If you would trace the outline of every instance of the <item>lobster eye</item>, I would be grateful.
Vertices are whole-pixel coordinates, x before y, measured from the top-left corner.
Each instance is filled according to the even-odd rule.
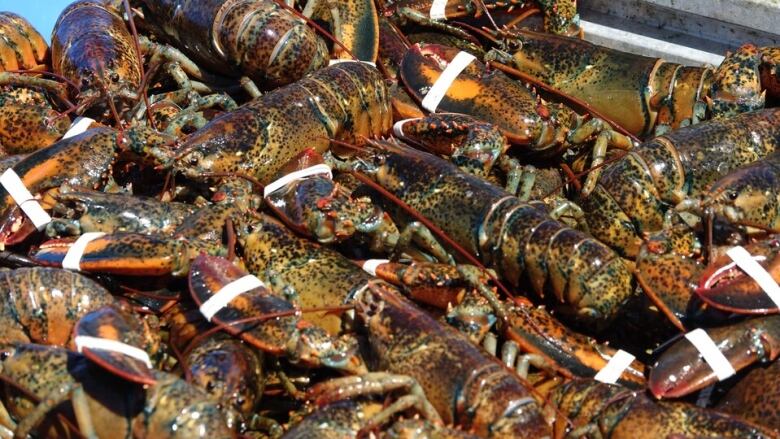
[[[114,72],[110,74],[110,80],[115,83],[119,82],[120,78],[118,74],[119,73]]]

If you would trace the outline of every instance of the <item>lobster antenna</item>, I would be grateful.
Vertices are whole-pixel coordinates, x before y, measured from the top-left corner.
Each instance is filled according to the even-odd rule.
[[[305,16],[299,11],[285,3],[284,0],[273,0],[281,7],[291,12],[298,17],[303,19],[308,24],[313,27],[316,31],[320,33],[330,40],[348,54],[353,60],[357,60],[357,57],[339,40],[336,37],[310,18]]]
[[[158,196],[160,200],[164,200],[165,194],[170,190],[172,194],[175,188],[175,176],[173,170],[169,170],[166,175],[161,192]]]
[[[105,86],[104,84],[101,84],[103,91],[108,98],[107,99],[111,113],[115,120],[117,125],[117,129],[121,131],[122,129],[122,122],[114,102],[113,96],[112,95]]]
[[[706,243],[707,247],[706,258],[707,256],[706,263],[711,263],[714,259],[713,234],[714,212],[711,207],[706,207],[704,215],[706,219]]]
[[[235,251],[236,243],[236,236],[235,227],[232,218],[226,218],[225,225],[227,237],[227,243],[228,253],[226,257],[227,260],[233,262],[236,257],[236,249]]]
[[[133,43],[136,54],[139,61],[139,66],[142,79],[146,77],[146,76],[143,64],[143,59],[140,47],[139,38],[135,24],[132,8],[130,7],[129,0],[123,0],[124,9],[127,16],[130,30],[133,37]],[[145,90],[147,81],[142,80],[140,84],[137,93],[140,94],[145,104],[146,108],[147,117],[153,130],[157,131],[157,127],[151,112],[148,97]]]
[[[482,9],[488,18],[493,27],[496,31],[499,31],[499,28],[483,0],[476,0],[478,7]]]
[[[560,166],[564,173],[567,177],[569,182],[570,182],[574,185],[575,189],[578,193],[582,190],[582,186],[576,174],[572,170],[567,163],[561,163]],[[546,194],[544,198],[548,197],[553,194],[551,192],[550,194]],[[556,188],[556,192],[557,190],[560,188]]]
[[[542,10],[538,8],[532,8],[522,13],[522,14],[508,22],[505,26],[505,28],[510,28],[515,26],[528,18],[533,15],[540,14],[542,13]]]

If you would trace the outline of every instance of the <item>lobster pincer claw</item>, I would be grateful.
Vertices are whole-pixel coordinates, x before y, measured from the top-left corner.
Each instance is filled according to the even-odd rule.
[[[652,367],[648,380],[648,386],[652,394],[657,398],[672,398],[684,396],[717,382],[721,373],[724,380],[728,374],[717,371],[704,360],[698,347],[689,340],[690,332],[685,339],[678,340],[664,353]],[[735,324],[706,330],[706,333],[719,351],[729,364],[734,373],[758,361],[764,362],[775,360],[780,353],[780,316],[768,316],[743,321]]]
[[[463,170],[482,177],[486,177],[498,158],[509,146],[503,134],[493,125],[479,120],[467,115],[455,113],[430,114],[424,118],[403,120],[396,123],[393,128],[396,136],[419,143],[432,152],[451,156],[453,162]]]
[[[775,314],[780,312],[780,306],[766,293],[755,279],[740,269],[732,257],[727,254],[715,259],[702,273],[696,293],[703,301],[715,308],[740,314]],[[774,238],[746,246],[745,251],[735,248],[728,251],[729,255],[734,250],[738,251],[746,258],[751,259],[765,270],[776,283],[780,276],[780,241]]]
[[[325,330],[313,326],[300,318],[300,309],[279,295],[274,294],[264,283],[224,258],[200,255],[193,261],[189,276],[190,291],[201,312],[206,319],[223,327],[225,331],[270,354],[287,356],[293,362],[300,362],[310,366],[326,366],[352,373],[363,373],[367,370],[357,351],[357,344],[331,336]]]
[[[155,351],[158,346],[147,327],[145,328],[141,320],[134,318],[129,314],[113,306],[107,306],[83,316],[77,324],[74,331],[76,348],[92,361],[107,370],[129,381],[153,386],[156,382],[151,361],[147,351]]]
[[[82,271],[124,275],[132,275],[161,276],[165,275],[180,276],[186,275],[189,270],[191,260],[204,249],[188,241],[162,236],[131,233],[117,233],[108,235],[96,236],[86,244],[77,259],[78,270]],[[72,239],[56,239],[45,242],[38,248],[31,251],[30,258],[44,266],[62,267],[70,250],[76,242]]]

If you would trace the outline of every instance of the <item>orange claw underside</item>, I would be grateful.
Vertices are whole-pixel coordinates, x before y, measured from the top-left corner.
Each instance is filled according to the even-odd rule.
[[[699,284],[695,291],[702,300],[713,307],[726,311],[741,314],[774,314],[780,312],[780,308],[764,291],[753,278],[749,276],[732,262],[728,256],[723,256],[710,265],[701,276]],[[768,263],[765,255],[755,255],[754,259],[762,265],[777,282],[780,278],[780,255],[776,255]]]

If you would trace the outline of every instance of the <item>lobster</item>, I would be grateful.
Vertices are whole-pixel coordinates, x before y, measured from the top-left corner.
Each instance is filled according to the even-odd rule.
[[[77,114],[94,107],[96,115],[111,110],[117,115],[124,114],[123,108],[128,108],[138,100],[141,81],[141,60],[133,45],[133,39],[121,18],[106,5],[93,0],[80,0],[72,3],[61,13],[55,25],[52,36],[52,60],[53,72],[68,79],[79,87]]]
[[[173,375],[155,371],[155,384],[146,387],[123,380],[94,366],[83,355],[60,348],[39,345],[19,344],[4,347],[1,374],[6,384],[2,397],[3,404],[11,417],[4,420],[13,424],[4,426],[22,438],[35,431],[46,437],[65,437],[74,427],[71,421],[53,420],[40,424],[51,411],[70,398],[80,432],[88,437],[111,438],[120,433],[126,435],[134,434],[145,437],[199,437],[230,438],[236,436],[224,412],[207,394]],[[116,392],[126,395],[126,398],[115,399]]]
[[[598,327],[612,320],[621,306],[632,295],[631,274],[618,256],[604,244],[581,232],[571,229],[552,219],[537,207],[522,202],[497,187],[459,170],[455,165],[424,152],[415,150],[398,143],[374,142],[375,148],[353,160],[335,164],[342,168],[361,172],[427,218],[467,251],[476,256],[511,284],[518,286],[524,273],[537,293],[542,297],[547,283],[558,300],[558,310],[565,314]]]
[[[212,75],[208,75],[176,49],[155,43],[144,37],[134,38],[111,3],[88,0],[80,0],[71,4],[60,14],[52,34],[52,63],[54,73],[68,81],[77,90],[75,106],[70,109],[78,114],[87,113],[99,120],[109,120],[112,116],[117,125],[147,108],[146,88],[157,72],[160,63],[167,60],[166,71],[188,97],[192,111],[217,103],[228,109],[236,105],[227,95],[214,95],[206,99],[200,97],[199,93],[212,93],[211,87],[190,80],[189,76],[210,82],[219,81]],[[142,70],[143,55],[149,55],[149,73]]]
[[[665,214],[674,213],[673,208],[685,199],[704,193],[707,187],[725,173],[762,158],[776,150],[780,141],[780,109],[769,109],[761,111],[741,114],[727,119],[714,120],[677,130],[641,144],[619,160],[605,167],[590,194],[581,196],[577,202],[588,215],[589,230],[595,237],[615,249],[621,256],[633,259],[638,255],[643,235],[661,231],[665,226]]]
[[[593,380],[575,380],[557,387],[552,391],[550,397],[552,401],[567,417],[562,419],[557,419],[554,429],[555,437],[605,437],[617,439],[622,438],[651,437],[672,437],[679,435],[686,437],[745,437],[756,438],[775,437],[770,431],[758,425],[747,422],[735,417],[680,402],[656,402],[643,393],[635,392],[618,385],[601,383]]]
[[[155,32],[179,46],[199,62],[213,70],[234,77],[237,68],[244,74],[268,88],[289,84],[326,65],[329,57],[326,45],[302,19],[273,1],[211,0],[205,3],[185,0],[142,0],[141,4],[145,20]],[[341,4],[336,9],[336,37],[349,47],[348,52],[365,61],[375,62],[377,47],[377,28],[375,7],[371,1],[354,1]],[[322,7],[320,2],[311,1],[304,13],[311,15]]]
[[[259,286],[239,296],[213,315],[213,320],[225,328],[227,332],[240,337],[257,348],[273,354],[287,354],[290,361],[315,366],[325,366],[351,373],[360,373],[366,370],[361,358],[356,354],[357,346],[353,339],[332,337],[323,329],[298,318],[294,305],[263,286]],[[204,313],[202,305],[223,287],[231,282],[246,276],[248,274],[227,260],[201,255],[193,263],[189,276],[190,289],[196,302]],[[275,314],[283,314],[288,313],[259,325],[252,323],[239,324],[242,319],[250,318],[254,315]]]
[[[563,104],[545,104],[533,91],[496,70],[490,71],[480,61],[472,60],[448,88],[434,110],[441,112],[463,113],[493,124],[498,127],[511,143],[524,146],[524,155],[546,158],[560,156],[571,147],[578,146],[594,139],[592,166],[597,166],[603,159],[608,147],[629,149],[635,145],[632,139],[614,130],[603,119],[582,116]],[[453,48],[432,44],[417,44],[406,50],[400,65],[400,77],[414,99],[420,102],[426,101],[432,86],[442,77],[444,69],[462,52]]]
[[[127,151],[131,149],[142,150],[142,144],[148,146],[154,144],[161,145],[169,142],[171,138],[141,125],[126,130],[121,133],[110,128],[103,127],[90,130],[78,135],[64,139],[46,148],[36,151],[14,164],[11,168],[31,194],[40,195],[57,188],[64,183],[79,187],[99,188],[106,184],[117,155],[122,151]],[[4,186],[0,191],[0,213],[4,221],[19,214],[16,202]],[[5,242],[10,242],[13,234],[3,230],[2,234]],[[55,203],[52,199],[44,199],[42,204],[49,208]]]
[[[220,332],[203,337],[202,333],[208,330],[209,325],[197,309],[191,309],[180,303],[164,314],[163,319],[168,325],[169,338],[168,342],[174,352],[179,352],[179,366],[188,382],[200,388],[224,405],[225,409],[236,411],[235,418],[244,424],[250,423],[264,391],[266,381],[263,352],[227,334]]]
[[[593,44],[582,40],[518,29],[510,32],[510,38],[519,40],[523,49],[510,53],[495,49],[487,55],[487,59],[510,64],[532,78],[570,95],[583,99],[634,134],[644,136],[654,133],[661,134],[666,131],[695,123],[708,117],[719,117],[764,108],[764,89],[775,93],[777,78],[771,78],[780,59],[779,52],[772,48],[760,48],[747,44],[728,56],[716,70],[704,67],[688,67],[658,59],[631,54]],[[606,86],[612,92],[603,93]]]
[[[316,174],[292,181],[280,188],[272,191],[264,196],[267,204],[288,227],[305,236],[311,237],[324,244],[339,243],[350,239],[370,241],[370,250],[376,253],[400,255],[404,251],[411,250],[411,244],[415,243],[421,249],[440,261],[452,262],[451,257],[426,228],[418,222],[408,223],[401,232],[389,215],[371,201],[368,196],[352,197],[349,189],[326,174]],[[290,166],[286,166],[279,172],[280,177],[299,170],[309,168],[315,163],[324,164],[324,158],[312,150],[306,150],[293,160]]]
[[[375,430],[379,427],[390,437],[409,437],[404,435],[418,435],[422,434],[426,437],[436,437],[458,439],[468,439],[478,437],[457,429],[444,427],[428,419],[397,419],[396,414],[409,411],[421,412],[418,394],[408,394],[399,397],[387,408],[370,396],[354,396],[348,399],[340,400],[335,399],[316,408],[288,430],[283,437],[288,439],[360,437],[364,432]],[[391,385],[402,380],[398,379],[384,387],[378,386],[377,392],[367,391],[367,395],[372,393],[391,394],[395,388]],[[385,429],[383,423],[390,423]],[[341,385],[341,381],[332,386]],[[437,419],[436,411],[432,411]]]
[[[356,295],[356,314],[366,329],[371,350],[376,359],[376,368],[394,374],[406,375],[417,380],[431,403],[446,424],[455,424],[467,431],[485,437],[539,437],[549,435],[549,428],[542,416],[538,405],[525,385],[496,359],[488,355],[470,343],[462,334],[437,322],[387,285],[374,282]],[[337,391],[344,396],[355,391],[359,386],[343,387]]]
[[[48,70],[48,66],[50,55],[47,43],[32,25],[22,17],[9,12],[1,12],[0,17],[0,32],[3,36],[0,47],[0,82],[10,86],[27,84],[31,87],[5,87],[0,97],[0,144],[5,152],[10,154],[27,153],[48,145],[59,139],[68,128],[69,120],[54,109],[45,92],[53,92],[56,98],[60,100],[65,97],[65,91],[58,83],[46,79],[9,72],[20,70],[29,73]]]
[[[716,181],[698,198],[684,200],[674,208],[678,211],[695,213],[702,217],[714,216],[715,219],[723,219],[730,227],[739,229],[735,233],[747,236],[755,236],[763,234],[780,232],[780,198],[777,191],[780,174],[780,151],[775,151],[756,161],[738,168]]]
[[[46,227],[46,234],[51,237],[72,235],[77,236],[84,233],[101,232],[105,233],[124,232],[152,234],[171,234],[191,215],[195,214],[197,209],[190,204],[174,202],[163,202],[156,199],[122,194],[111,194],[83,189],[76,189],[64,183],[54,197],[56,204],[52,207],[52,211],[63,215],[52,220]]]
[[[139,152],[157,159],[160,164],[195,180],[202,180],[204,175],[215,174],[249,176],[267,185],[284,164],[308,147],[322,153],[330,146],[329,138],[350,141],[381,135],[391,127],[391,116],[387,93],[383,80],[375,68],[359,62],[344,62],[322,69],[295,83],[272,91],[234,111],[218,116],[186,139],[176,152],[153,144]]]

